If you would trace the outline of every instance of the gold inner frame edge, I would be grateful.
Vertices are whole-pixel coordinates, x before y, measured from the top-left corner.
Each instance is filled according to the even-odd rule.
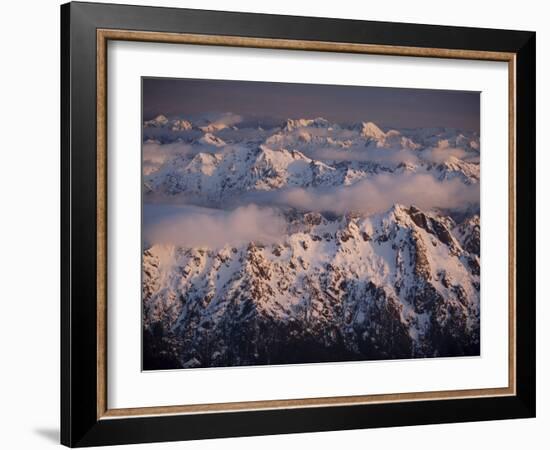
[[[153,32],[109,29],[98,29],[96,33],[97,41],[96,55],[97,109],[97,272],[97,420],[113,419],[126,417],[228,412],[358,405],[367,404],[506,396],[516,395],[516,299],[515,295],[516,275],[516,236],[515,232],[516,214],[516,174],[515,169],[516,147],[515,137],[516,121],[516,53],[436,48],[431,48],[333,42],[259,38],[232,36]],[[508,366],[508,387],[494,388],[329,397],[200,404],[109,409],[107,403],[107,183],[107,44],[109,40],[258,48],[370,54],[379,55],[500,61],[508,63],[509,85],[508,205],[509,286],[508,305],[509,309]]]

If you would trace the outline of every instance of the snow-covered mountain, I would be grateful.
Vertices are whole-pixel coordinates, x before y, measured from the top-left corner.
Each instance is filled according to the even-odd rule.
[[[178,138],[173,142],[190,144],[192,148],[179,154],[175,152],[157,171],[147,173],[145,180],[146,191],[169,195],[202,193],[208,200],[222,201],[228,196],[256,190],[265,190],[287,187],[309,187],[351,185],[372,174],[409,172],[418,173],[429,173],[441,180],[459,179],[468,184],[479,183],[479,136],[456,130],[457,137],[450,139],[451,130],[439,129],[442,139],[436,140],[435,130],[430,129],[423,133],[417,129],[404,134],[396,130],[383,131],[370,121],[345,128],[321,118],[288,120],[284,126],[267,131],[254,129],[232,130],[221,129],[216,132],[201,132],[193,129],[184,135],[180,132],[174,134]],[[156,128],[156,123],[163,123],[170,130],[174,123],[163,116],[151,126],[149,121],[144,123],[145,129]],[[458,146],[450,147],[450,141]],[[468,138],[459,138],[468,134]]]
[[[224,245],[184,246],[171,243],[146,242],[143,257],[144,369],[155,369],[448,356],[477,355],[480,347],[479,324],[480,255],[479,200],[458,206],[446,197],[456,198],[464,190],[479,192],[479,137],[476,133],[447,129],[385,130],[369,121],[352,125],[334,124],[322,118],[290,120],[272,129],[225,127],[208,127],[173,130],[173,120],[160,116],[144,123],[144,130],[165,129],[162,142],[144,136],[160,157],[144,177],[144,202],[190,202],[224,210],[248,202],[275,205],[285,229],[275,241],[250,240]],[[408,199],[418,180],[433,180],[431,186],[452,187],[447,196],[419,191],[418,201],[379,203],[375,213],[356,208],[357,202],[377,203],[371,192]]]
[[[180,194],[195,195],[208,201],[220,202],[230,196],[256,191],[263,191],[292,186],[306,187],[316,185],[336,185],[342,181],[345,171],[340,171],[322,162],[313,160],[298,151],[278,150],[276,151],[262,145],[256,148],[249,148],[245,146],[236,146],[230,147],[219,153],[200,152],[191,157],[184,156],[175,158],[167,162],[156,172],[145,177],[146,192],[168,195]]]
[[[212,133],[225,140],[236,143],[256,137],[271,138],[268,142],[272,144],[281,143],[292,143],[302,147],[306,144],[323,144],[336,148],[365,147],[416,150],[437,147],[441,144],[474,152],[479,152],[479,133],[443,127],[436,128],[392,129],[384,130],[373,122],[367,121],[359,122],[349,125],[333,123],[321,117],[313,118],[288,119],[278,127],[274,125],[275,121],[271,120],[260,126],[258,121],[251,120],[239,122],[227,119],[228,113],[224,113],[213,118],[197,117],[186,119],[179,117],[170,118],[162,114],[144,122],[144,141],[161,137],[163,143],[172,142],[190,137],[196,137],[206,133]]]

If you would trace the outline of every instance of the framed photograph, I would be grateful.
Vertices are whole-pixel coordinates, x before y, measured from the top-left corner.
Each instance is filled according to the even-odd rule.
[[[535,35],[531,32],[70,2],[61,7],[62,113],[62,314],[61,441],[70,447],[535,417]]]

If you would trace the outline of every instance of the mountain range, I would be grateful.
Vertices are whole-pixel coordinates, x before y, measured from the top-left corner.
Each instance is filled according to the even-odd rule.
[[[369,121],[341,125],[322,118],[287,120],[275,126],[245,126],[235,122],[160,116],[143,123],[144,191],[144,212],[152,205],[165,205],[172,213],[147,221],[145,226],[168,231],[178,239],[164,240],[145,229],[143,251],[143,290],[144,370],[159,369],[479,355],[480,344],[480,255],[479,172],[480,148],[479,133],[447,128],[397,129],[380,127]],[[260,211],[269,211],[269,223],[277,224],[276,234],[257,233],[248,222],[235,222],[230,215],[252,204]],[[220,223],[221,217],[229,217],[218,232],[237,237],[220,244],[207,237],[210,222]],[[182,227],[176,219],[182,205],[187,205],[185,224],[199,223],[200,227]],[[189,215],[189,204],[201,211],[201,215]]]

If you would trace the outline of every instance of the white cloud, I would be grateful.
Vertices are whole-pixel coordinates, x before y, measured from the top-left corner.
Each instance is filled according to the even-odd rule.
[[[179,155],[187,156],[194,155],[197,151],[192,145],[180,142],[178,142],[167,144],[160,144],[153,142],[145,142],[143,145],[143,171],[145,175],[147,175],[155,171],[162,166],[164,162]]]
[[[379,174],[350,186],[327,189],[310,189],[294,188],[253,196],[257,201],[293,207],[306,211],[323,211],[342,214],[352,211],[368,214],[379,212],[390,208],[393,204],[414,205],[424,209],[435,208],[460,208],[479,202],[479,185],[467,185],[456,179],[439,181],[429,174],[405,174],[395,175]]]
[[[227,113],[223,113],[219,116],[215,118],[212,118],[212,123],[217,125],[221,125],[221,124],[225,125],[229,127],[237,124],[243,121],[243,117],[240,115],[228,112]]]
[[[165,144],[159,144],[155,142],[145,142],[143,145],[143,171],[144,175],[149,175],[158,170],[164,163],[173,159],[179,156],[187,158],[191,158],[200,153],[218,153],[229,152],[236,147],[232,145],[224,145],[221,147],[203,142],[191,144],[183,142],[177,142]]]
[[[460,159],[466,162],[479,162],[479,155],[474,152],[469,152],[462,148],[449,147],[448,141],[444,140],[439,142],[437,147],[432,147],[421,151],[420,155],[423,160],[436,163],[443,163],[449,161],[451,157]]]
[[[243,206],[231,211],[218,210],[188,206],[173,207],[163,206],[147,206],[153,211],[148,211],[149,223],[145,222],[144,231],[144,240],[151,244],[170,244],[183,247],[198,247],[219,248],[225,245],[237,245],[254,241],[266,244],[278,241],[284,235],[286,228],[283,218],[272,208],[261,208],[255,205]]]
[[[362,162],[385,163],[397,164],[402,163],[414,163],[418,162],[418,157],[415,152],[408,150],[383,149],[365,148],[345,150],[343,149],[321,148],[306,152],[309,157],[327,161],[353,161]]]
[[[421,155],[422,159],[430,162],[439,163],[443,163],[448,161],[452,157],[457,158],[463,160],[468,156],[468,152],[463,149],[459,148],[439,147],[434,147],[422,151]]]

